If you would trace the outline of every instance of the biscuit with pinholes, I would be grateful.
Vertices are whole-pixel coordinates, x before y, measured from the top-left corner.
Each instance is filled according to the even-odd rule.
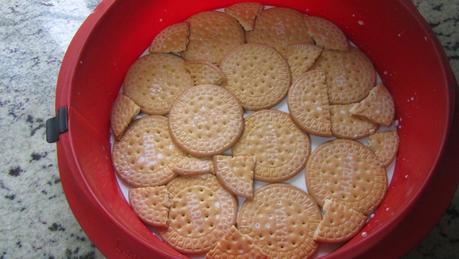
[[[171,52],[174,53],[178,53],[186,50],[188,44],[189,38],[188,40],[189,34],[189,25],[186,21],[181,23],[177,23],[167,27],[160,32],[155,38],[152,42],[151,47],[150,45],[149,51],[152,53],[156,52],[161,53],[167,53]]]
[[[208,174],[204,175],[188,177],[183,176],[176,178],[167,184],[167,188],[172,197],[172,202],[169,212],[168,223],[169,227],[166,230],[158,229],[159,233],[164,240],[176,249],[181,252],[189,254],[197,254],[207,252],[215,246],[222,236],[224,236],[236,222],[237,206],[237,200],[221,186],[214,175]]]
[[[304,19],[303,14],[295,10],[287,8],[275,7],[273,8],[263,10],[257,17],[254,29],[246,33],[246,38],[248,43],[254,43],[265,44],[275,48],[278,51],[286,58],[287,47],[288,45],[300,43],[313,43],[309,35]]]
[[[350,239],[363,227],[367,220],[367,216],[349,207],[344,203],[341,203],[330,199],[326,199],[323,206],[323,218],[314,233],[314,240],[326,243],[337,243],[346,241]]]
[[[322,70],[326,73],[330,104],[348,104],[357,102],[365,98],[373,87],[376,79],[376,72],[371,62],[363,52],[352,46],[348,51],[327,50],[323,50],[313,67]]]
[[[223,60],[220,66],[227,80],[223,86],[237,97],[245,109],[252,110],[258,110],[272,107],[284,98],[290,85],[291,79],[289,67],[285,59],[274,49],[268,46],[259,44],[245,44],[230,52]]]
[[[220,182],[227,190],[236,195],[251,199],[253,196],[253,184],[254,170],[256,161],[254,156],[236,156],[232,157],[228,156],[213,156],[214,172]]]
[[[221,61],[231,50],[244,43],[245,39],[244,35],[244,31],[237,20],[225,13],[213,11],[206,11],[194,15],[187,20],[190,25],[190,31],[189,42],[186,51],[182,52],[183,57],[188,60],[204,60],[218,65]]]
[[[292,81],[293,83],[301,76],[309,70],[313,65],[322,52],[322,48],[311,44],[294,44],[287,47],[287,60],[291,71]]]
[[[256,156],[256,162],[254,179],[269,182],[280,182],[293,177],[302,170],[306,162],[310,152],[310,141],[308,135],[302,132],[294,123],[288,114],[277,110],[264,110],[253,113],[245,119],[245,129],[239,141],[232,149],[234,156]]]
[[[222,87],[211,85],[200,85],[189,89],[181,96],[177,99],[170,112],[169,119],[170,132],[176,144],[188,153],[195,156],[202,157],[207,157],[222,153],[236,143],[243,130],[243,111],[237,99],[229,92]]]
[[[350,111],[354,104],[349,104],[347,105],[332,105],[330,110],[331,114],[331,130],[334,136],[341,138],[353,139],[357,139],[365,137],[370,135],[374,133],[378,129],[378,125],[369,121],[353,116]]]
[[[185,63],[183,59],[177,56],[170,54],[149,54],[138,59],[130,68],[124,81],[124,93],[140,106],[142,111],[149,114],[164,115],[168,113],[175,99],[183,93],[187,89],[193,86],[193,81],[190,75],[185,68]]]
[[[394,102],[392,97],[387,88],[382,85],[378,85],[372,89],[367,97],[360,102],[356,104],[352,107],[350,111],[353,115],[358,116],[376,123],[386,126],[390,126],[394,118],[395,114]]]
[[[186,70],[190,73],[191,76],[195,85],[210,84],[217,85],[221,85],[224,81],[224,75],[222,71],[215,65],[209,62],[203,61],[186,61],[185,66]]]
[[[320,17],[310,16],[305,16],[305,20],[308,31],[310,35],[316,44],[317,45],[329,49],[346,51],[349,49],[349,45],[348,41],[346,37],[340,28],[330,21]]]
[[[166,117],[155,115],[143,117],[133,122],[120,141],[114,142],[112,153],[112,158],[116,172],[129,186],[138,187],[156,186],[165,184],[175,177],[176,173],[183,174],[200,174],[212,172],[212,161],[208,160],[195,158],[187,155],[174,144],[169,133],[168,120]]]
[[[313,196],[320,206],[324,206],[325,198],[333,199],[337,202],[343,203],[347,206],[367,215],[377,207],[384,196],[387,188],[387,183],[386,170],[380,164],[378,159],[371,150],[359,142],[350,140],[339,139],[324,143],[315,149],[308,161],[306,168],[306,183],[309,194]]]
[[[130,189],[128,195],[130,204],[134,211],[139,216],[142,221],[152,226],[163,227],[167,227],[167,223],[169,208],[171,205],[169,194],[165,186],[157,186],[155,187],[148,187],[134,188]]]
[[[317,243],[313,240],[313,234],[321,219],[321,215],[318,207],[314,200],[305,192],[289,184],[269,184],[256,191],[253,200],[246,200],[238,212],[237,225],[240,232],[252,238],[255,245],[261,248],[263,252],[267,254],[269,258],[306,258],[312,255],[318,247]]]
[[[249,31],[253,30],[255,22],[255,20],[257,16],[263,9],[263,5],[262,5],[258,3],[248,2],[244,2],[246,3],[238,3],[228,7],[226,7],[224,11],[238,21],[244,29],[245,31]]]
[[[396,130],[393,131],[379,132],[369,136],[368,141],[368,146],[376,155],[380,161],[383,166],[387,167],[394,159],[397,153],[398,148],[399,144],[399,137]]]
[[[122,94],[120,94],[114,102],[112,109],[111,117],[110,121],[112,130],[115,137],[118,141],[120,139],[130,123],[136,116],[140,111],[140,107],[133,101],[128,97]]]
[[[288,109],[292,118],[301,129],[311,134],[322,136],[332,136],[330,108],[327,92],[327,87],[325,79],[325,74],[320,70],[312,70],[305,73],[295,81],[289,90],[288,97]]]
[[[219,240],[216,246],[210,251],[206,255],[206,259],[226,259],[230,258],[235,259],[267,259],[267,256],[260,248],[253,244],[253,240],[249,236],[241,234],[236,227],[232,226],[228,232],[223,238]]]

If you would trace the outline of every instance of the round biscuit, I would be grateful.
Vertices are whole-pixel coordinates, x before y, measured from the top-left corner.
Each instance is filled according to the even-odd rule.
[[[184,60],[177,56],[170,54],[151,54],[140,58],[131,66],[124,81],[124,93],[140,106],[142,111],[149,114],[163,115],[168,113],[175,99],[187,89],[193,86],[193,81],[190,75],[186,70]]]
[[[311,68],[315,62],[322,52],[322,48],[311,44],[292,44],[287,47],[287,60],[291,71],[292,81],[293,83],[301,76]]]
[[[189,89],[181,96],[177,99],[170,112],[169,119],[170,132],[176,143],[185,151],[193,155],[201,157],[206,157],[222,153],[236,142],[241,134],[243,129],[243,111],[237,99],[229,92],[221,87],[213,85],[200,85]]]
[[[295,10],[287,8],[275,7],[276,8],[264,9],[257,17],[254,29],[246,33],[247,43],[256,43],[265,44],[273,47],[286,58],[287,46],[291,44],[304,43],[313,43],[309,35],[304,19],[303,14]]]
[[[321,219],[321,215],[318,206],[310,196],[302,190],[288,184],[269,184],[256,191],[253,200],[246,200],[238,212],[237,225],[240,232],[247,235],[253,239],[254,244],[261,248],[270,258],[305,258],[310,256],[315,252],[317,245],[313,239],[313,233]]]
[[[330,107],[327,93],[327,89],[325,75],[321,70],[312,70],[305,73],[297,80],[293,84],[288,93],[288,108],[292,118],[301,129],[311,134],[322,136],[331,136],[331,122]]]
[[[346,241],[350,239],[363,227],[367,220],[367,216],[349,207],[347,207],[345,203],[341,203],[334,200],[326,199],[323,208],[324,214],[322,220],[314,233],[314,240],[326,243],[337,243]]]
[[[169,194],[165,186],[157,186],[153,187],[148,187],[134,188],[130,189],[128,195],[130,204],[133,209],[143,222],[153,226],[163,227],[167,227],[167,223],[169,208],[171,204]]]
[[[169,226],[167,230],[157,230],[163,239],[180,252],[191,254],[204,253],[212,249],[222,236],[224,236],[235,223],[237,210],[237,200],[219,184],[214,175],[208,174],[197,176],[180,176],[171,181],[167,186],[167,188],[172,197],[172,203],[169,212]]]
[[[330,105],[331,121],[331,130],[334,136],[341,138],[356,139],[362,138],[374,133],[378,129],[378,125],[367,120],[361,119],[357,117],[352,115],[350,111],[354,104],[348,104],[346,105]]]
[[[341,29],[332,22],[326,19],[320,17],[310,16],[305,16],[304,19],[310,35],[316,44],[327,49],[340,50],[345,51],[349,49],[349,44],[347,39]]]
[[[224,82],[225,78],[223,72],[215,65],[209,62],[203,61],[185,61],[185,67],[190,74],[193,80],[194,85],[211,84],[216,85],[220,85]]]
[[[112,153],[112,158],[117,174],[128,184],[135,187],[157,186],[165,184],[175,177],[174,169],[181,168],[177,173],[188,174],[208,173],[212,171],[212,162],[209,160],[204,160],[188,156],[175,146],[169,134],[168,121],[166,117],[155,115],[147,116],[133,122],[120,141],[114,143]]]
[[[239,99],[243,107],[250,110],[258,110],[272,107],[284,98],[290,85],[291,80],[289,66],[285,59],[274,49],[265,45],[257,44],[244,44],[228,54],[222,62],[220,66],[227,80],[224,86]]]
[[[186,50],[189,41],[188,36],[189,38],[189,25],[186,21],[181,23],[177,23],[167,27],[160,32],[155,38],[152,43],[149,49],[150,53],[156,52],[163,53],[173,52],[174,53],[178,53]]]
[[[371,62],[364,53],[352,46],[348,51],[323,50],[313,67],[323,70],[326,74],[327,80],[329,99],[331,104],[347,104],[357,102],[366,97],[375,84],[376,74],[375,70]]]
[[[219,241],[215,247],[206,254],[206,259],[268,259],[267,255],[261,251],[261,249],[254,244],[252,239],[249,236],[241,234],[233,225],[226,235],[221,239]]]
[[[350,111],[353,115],[358,116],[373,122],[386,126],[390,126],[394,118],[395,114],[394,102],[390,93],[387,88],[382,85],[378,85],[372,89],[367,97],[360,102],[356,104],[352,107]]]
[[[281,182],[294,176],[303,169],[309,155],[311,149],[309,136],[301,131],[293,122],[290,118],[288,114],[277,110],[263,110],[254,113],[247,118],[245,122],[245,129],[239,141],[232,149],[234,156],[255,156],[256,160],[255,173],[254,178],[258,180],[269,182]]]
[[[186,51],[182,52],[183,57],[188,60],[204,60],[215,64],[219,64],[224,56],[233,49],[244,43],[245,39],[244,32],[238,21],[225,13],[213,11],[206,11],[194,15],[187,20],[190,25],[190,30],[189,43]]]
[[[338,139],[321,145],[313,152],[308,161],[306,168],[306,180],[307,188],[309,192],[321,206],[324,204],[325,199],[329,198],[344,203],[348,206],[366,215],[370,213],[380,202],[384,196],[387,186],[386,170],[380,165],[378,159],[371,150],[357,141]]]
[[[257,15],[263,10],[263,5],[259,4],[260,3],[248,2],[244,2],[242,3],[238,3],[228,7],[226,7],[224,11],[229,15],[236,19],[241,25],[244,29],[245,31],[249,31],[253,30],[253,29]]]
[[[393,161],[395,156],[396,156],[399,144],[399,137],[396,130],[393,131],[379,132],[369,136],[368,141],[368,147],[373,151],[380,161],[383,166],[386,167]]]

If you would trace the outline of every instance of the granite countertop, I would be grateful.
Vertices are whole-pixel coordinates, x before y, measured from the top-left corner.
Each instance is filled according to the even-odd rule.
[[[45,120],[54,114],[55,83],[64,53],[72,37],[80,25],[96,6],[99,0],[10,0],[3,1],[0,8],[0,141],[2,148],[0,159],[0,258],[102,258],[103,256],[91,243],[76,221],[70,210],[63,193],[58,174],[55,145],[45,143]],[[445,48],[456,76],[459,79],[459,0],[414,0],[422,15],[427,19]],[[459,258],[459,192],[456,192],[454,199],[440,222],[428,237],[415,249],[408,254],[406,258]]]

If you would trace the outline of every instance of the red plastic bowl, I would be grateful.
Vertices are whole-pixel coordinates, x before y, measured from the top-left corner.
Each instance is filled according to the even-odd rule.
[[[219,1],[156,1],[150,0],[124,1],[104,0],[82,26],[72,41],[63,61],[57,85],[56,108],[69,107],[68,132],[60,136],[57,146],[59,168],[65,193],[74,214],[89,237],[108,258],[184,257],[165,243],[158,240],[136,216],[124,199],[116,182],[111,160],[109,141],[109,116],[112,104],[128,68],[146,48],[158,32],[166,26],[183,20],[200,11],[224,7],[238,1],[225,0]],[[340,26],[352,41],[369,56],[380,73],[383,81],[393,94],[400,123],[400,147],[395,172],[386,196],[376,212],[375,216],[363,230],[367,235],[358,235],[327,257],[332,258],[345,258],[360,255],[367,251],[385,236],[403,219],[433,175],[448,133],[454,98],[450,71],[445,57],[438,42],[411,2],[407,0],[381,1],[352,0],[348,1],[316,0],[300,1],[290,0],[271,0],[263,4],[290,7],[309,14],[328,18]]]

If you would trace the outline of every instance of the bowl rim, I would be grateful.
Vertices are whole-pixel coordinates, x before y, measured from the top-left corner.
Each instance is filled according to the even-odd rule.
[[[440,62],[441,66],[439,69],[442,73],[442,82],[438,84],[445,86],[448,92],[445,102],[449,108],[442,134],[442,138],[440,146],[440,151],[436,155],[427,176],[412,197],[406,202],[404,206],[386,225],[385,229],[392,229],[402,220],[412,208],[421,195],[428,183],[435,174],[435,170],[438,166],[439,161],[444,152],[446,140],[451,132],[452,116],[454,109],[454,93],[456,83],[446,56],[441,45],[430,27],[420,14],[414,5],[408,0],[396,0],[404,10],[423,30],[429,39],[433,41],[433,48],[436,57]],[[98,25],[115,5],[119,1],[113,0],[103,0],[83,23],[74,36],[66,51],[58,77],[56,91],[55,107],[56,111],[61,107],[70,104],[70,91],[75,72],[78,60],[85,48],[87,42]],[[57,144],[58,148],[57,157],[63,159],[62,161],[74,166],[73,168],[80,172],[81,179],[84,183],[85,190],[89,195],[88,199],[90,199],[97,204],[98,208],[104,212],[110,220],[124,232],[129,235],[128,229],[121,223],[112,217],[103,204],[99,201],[94,193],[89,186],[85,178],[81,174],[81,169],[77,160],[74,144],[70,134],[65,134]],[[332,254],[321,258],[338,257],[361,254],[371,249],[372,245],[362,245],[365,243],[375,242],[385,237],[390,231],[385,231],[381,230],[364,240],[360,240],[350,246],[341,248]],[[152,245],[148,242],[134,236],[135,241],[151,248],[161,255],[171,257],[172,255]],[[74,214],[81,225],[79,217],[82,212],[74,209],[76,205],[71,202],[68,197],[68,192],[64,192],[67,198]],[[82,228],[93,242],[98,246],[98,239],[88,234],[86,229]],[[62,173],[64,169],[59,162],[59,171],[61,178],[69,177]],[[103,249],[102,253],[107,253]]]

